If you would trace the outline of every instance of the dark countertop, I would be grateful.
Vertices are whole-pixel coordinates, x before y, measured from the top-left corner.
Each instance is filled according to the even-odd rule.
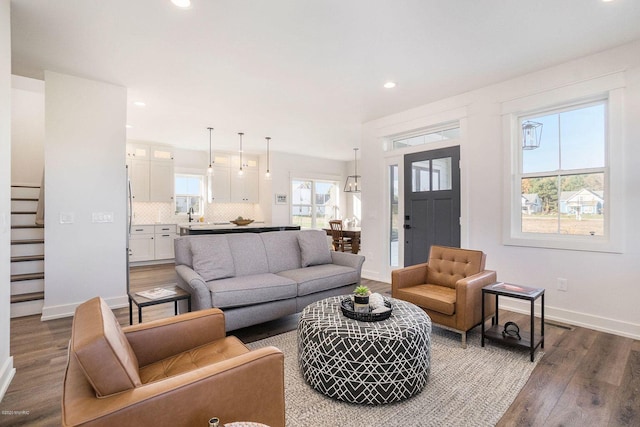
[[[252,233],[257,233],[273,231],[292,230],[299,230],[301,226],[293,225],[275,225],[264,223],[254,223],[244,226],[238,226],[231,224],[206,224],[194,223],[189,225],[178,225],[180,235],[214,234],[237,233],[243,233],[247,232]]]

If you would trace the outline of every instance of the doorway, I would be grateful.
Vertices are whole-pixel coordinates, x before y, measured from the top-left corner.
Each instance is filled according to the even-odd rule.
[[[404,155],[404,267],[427,262],[430,246],[437,245],[460,247],[461,238],[460,219],[461,206],[460,197],[460,146],[445,148]]]

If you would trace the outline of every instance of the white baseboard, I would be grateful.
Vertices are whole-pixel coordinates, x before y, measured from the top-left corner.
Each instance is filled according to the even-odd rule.
[[[54,306],[44,306],[42,309],[42,315],[41,320],[45,321],[68,317],[72,317],[74,315],[76,307],[83,303],[79,302],[77,303]],[[113,309],[125,307],[128,307],[128,296],[122,296],[105,299],[109,307]]]
[[[2,367],[0,369],[0,401],[2,401],[5,394],[8,389],[10,384],[12,380],[15,375],[16,370],[13,364],[13,357],[10,356],[2,363]]]
[[[588,314],[545,305],[545,319],[582,327],[634,339],[640,339],[640,325],[628,322]],[[523,301],[505,298],[499,300],[499,308],[508,310],[523,314],[530,314],[530,303]],[[536,302],[535,306],[536,318],[541,316],[540,302]]]

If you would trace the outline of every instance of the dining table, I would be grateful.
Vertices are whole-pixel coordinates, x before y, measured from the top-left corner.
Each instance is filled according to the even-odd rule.
[[[351,252],[355,254],[359,252],[360,248],[361,238],[361,227],[352,226],[342,227],[343,238],[351,238]],[[332,236],[332,231],[330,227],[322,229],[326,231],[327,235]]]

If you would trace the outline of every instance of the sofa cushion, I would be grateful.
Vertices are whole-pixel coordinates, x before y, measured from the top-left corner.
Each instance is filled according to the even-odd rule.
[[[434,311],[449,316],[455,314],[456,290],[448,287],[431,284],[420,285],[398,289],[396,298],[410,302],[425,309]]]
[[[70,345],[70,356],[75,357],[87,379],[94,389],[97,396],[103,397],[139,386],[141,382],[138,371],[139,367],[137,358],[112,311],[100,297],[96,297],[78,306],[75,312]]]
[[[298,290],[297,295],[302,296],[314,293],[341,287],[346,285],[358,283],[359,279],[357,271],[353,268],[332,264],[323,264],[299,269],[279,272],[278,275],[293,280],[298,283]]]
[[[235,270],[235,276],[240,276],[267,273],[269,272],[269,267],[265,247],[260,235],[256,233],[236,233],[234,234],[226,234],[234,262]]]
[[[321,230],[305,230],[298,233],[298,241],[301,253],[301,263],[302,267],[325,264],[330,264],[332,260],[327,240],[327,236],[325,232]]]
[[[295,281],[281,276],[269,273],[240,276],[208,282],[208,286],[211,292],[212,306],[223,309],[226,308],[243,306],[291,298],[295,298],[297,293],[297,285]]]
[[[269,268],[269,272],[273,273],[277,273],[284,270],[296,269],[301,267],[301,261],[300,246],[298,242],[298,231],[282,231],[280,232],[271,232],[261,233],[260,235],[264,244],[268,260]]]
[[[207,281],[235,276],[235,269],[234,262],[226,235],[212,235],[210,236],[200,236],[190,240],[193,268],[205,281]]]

